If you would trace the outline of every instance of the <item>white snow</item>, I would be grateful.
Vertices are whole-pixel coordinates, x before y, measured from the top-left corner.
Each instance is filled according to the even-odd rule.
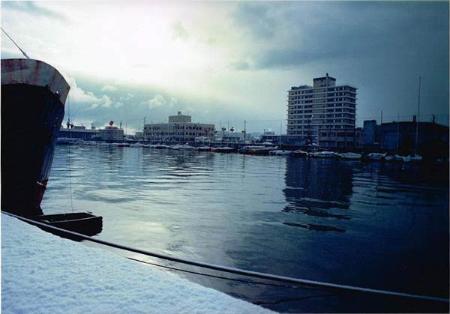
[[[89,247],[81,243],[70,241],[45,232],[37,228],[12,217],[2,214],[2,283],[1,287],[2,297],[2,313],[155,313],[269,313],[269,310],[199,285],[153,267],[129,260],[121,256],[97,247]]]

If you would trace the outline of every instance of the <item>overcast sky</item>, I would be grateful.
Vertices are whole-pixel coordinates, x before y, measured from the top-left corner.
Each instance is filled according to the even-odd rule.
[[[431,114],[436,114],[440,122],[448,121],[449,85],[448,2],[246,2],[170,2],[126,1],[104,2],[40,2],[2,2],[2,25],[31,57],[52,64],[65,76],[71,86],[66,112],[77,123],[103,125],[110,120],[126,122],[129,130],[142,128],[143,121],[152,122],[166,121],[168,115],[181,111],[192,115],[194,121],[215,123],[217,127],[229,125],[241,129],[245,120],[250,131],[261,131],[266,128],[285,132],[287,113],[287,91],[292,86],[312,84],[312,78],[328,74],[337,79],[337,84],[348,84],[358,88],[357,125],[370,118],[379,118],[382,109],[385,121],[413,115],[417,112],[418,75],[422,75],[421,106],[422,119],[431,120]],[[2,33],[1,57],[20,57],[20,53]]]

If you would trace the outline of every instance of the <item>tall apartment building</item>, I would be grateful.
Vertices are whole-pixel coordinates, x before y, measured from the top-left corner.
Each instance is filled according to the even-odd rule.
[[[336,86],[336,79],[327,75],[325,77],[313,78],[313,87],[306,85],[292,87],[288,92],[288,120],[287,133],[288,137],[298,139],[298,142],[305,144],[315,144],[325,148],[341,148],[350,147],[354,145],[355,122],[356,98],[356,88],[348,85],[344,85]]]
[[[144,126],[144,140],[159,143],[178,143],[195,142],[195,138],[200,137],[213,139],[215,129],[214,124],[195,123],[191,122],[191,116],[182,114],[180,111],[178,114],[173,116],[169,116],[168,123],[146,124]]]

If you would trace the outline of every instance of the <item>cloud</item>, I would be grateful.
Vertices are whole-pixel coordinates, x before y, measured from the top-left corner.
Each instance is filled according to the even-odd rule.
[[[110,108],[113,102],[109,96],[105,95],[99,96],[91,91],[87,91],[78,86],[76,79],[70,76],[66,75],[66,79],[70,86],[69,101],[74,104],[78,105],[79,111],[84,109],[91,110],[97,108],[97,107]],[[122,105],[115,105],[116,108]]]
[[[106,95],[104,95],[91,105],[92,110],[93,109],[98,107],[109,108],[110,108],[113,102],[112,101],[110,97]]]
[[[154,109],[160,107],[166,107],[173,108],[177,103],[177,102],[176,98],[172,97],[166,99],[165,97],[160,94],[157,94],[152,98],[142,103],[146,105],[147,105],[149,109]]]
[[[113,85],[104,85],[101,90],[104,91],[109,92],[116,91],[117,89],[117,87]]]
[[[241,59],[230,62],[230,67],[239,70],[278,69],[297,67],[316,62],[335,62],[340,59],[356,58],[382,62],[388,59],[397,58],[401,59],[412,54],[432,55],[441,50],[444,56],[448,50],[446,37],[448,37],[448,5],[444,3],[427,4],[419,3],[356,3],[334,2],[274,4],[247,3],[240,5],[234,15],[238,27],[248,31],[252,36],[253,44],[241,55]],[[262,38],[264,42],[260,49],[250,49]],[[278,17],[275,23],[274,16]]]
[[[66,79],[68,83],[70,86],[69,96],[69,100],[75,103],[83,104],[87,104],[100,101],[99,100],[99,98],[92,92],[83,90],[82,88],[78,86],[76,80],[72,77],[66,75]]]
[[[241,3],[237,8],[233,15],[233,19],[236,24],[244,31],[248,32],[253,36],[257,38],[268,39],[272,38],[275,34],[276,29],[277,21],[272,14],[276,10],[273,10],[274,6],[261,3],[250,3]]]
[[[189,34],[185,27],[184,26],[180,21],[175,21],[177,22],[173,23],[171,29],[172,29],[173,37],[174,39],[178,39],[185,40],[189,38]]]
[[[39,5],[32,1],[2,1],[2,9],[19,11],[36,16],[39,16],[48,18],[52,18],[58,20],[67,22],[68,18],[64,15],[52,10],[46,8],[40,5]]]

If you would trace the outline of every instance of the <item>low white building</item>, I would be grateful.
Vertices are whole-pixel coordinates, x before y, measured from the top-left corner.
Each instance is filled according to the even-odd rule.
[[[146,141],[162,143],[179,143],[194,142],[196,138],[200,137],[213,138],[215,126],[212,124],[195,123],[191,122],[191,116],[182,114],[180,111],[176,116],[169,116],[168,123],[146,124],[144,126],[144,138]]]
[[[113,121],[111,121],[107,127],[106,125],[104,129],[99,129],[98,132],[99,138],[104,141],[111,142],[119,142],[124,140],[124,130],[115,126],[113,126]]]
[[[230,143],[242,143],[249,137],[243,132],[227,131],[223,129],[222,130],[217,132],[215,135],[215,142]]]

